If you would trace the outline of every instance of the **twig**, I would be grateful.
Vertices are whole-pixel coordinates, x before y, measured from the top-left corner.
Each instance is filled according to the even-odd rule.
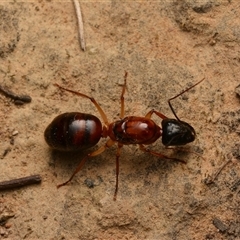
[[[7,181],[0,182],[0,190],[6,190],[21,187],[28,185],[40,183],[41,181],[42,180],[40,175],[31,175],[31,176],[15,179],[14,179]]]
[[[216,172],[214,175],[215,176],[207,176],[209,177],[205,179],[204,182],[207,186],[208,185],[214,183],[214,182],[222,171],[231,161],[232,160],[229,160],[223,164]]]
[[[32,100],[30,96],[26,95],[18,95],[12,92],[8,89],[0,85],[0,92],[2,92],[5,96],[10,98],[14,100],[14,103],[19,105],[24,103],[28,103],[32,101],[30,100]]]
[[[223,164],[218,170],[215,174],[215,175],[212,180],[212,182],[214,182],[223,169],[232,161],[230,160],[229,160]]]
[[[73,0],[73,1],[75,8],[78,21],[79,38],[80,44],[83,51],[85,51],[85,42],[84,38],[83,23],[82,17],[80,4],[78,0]]]

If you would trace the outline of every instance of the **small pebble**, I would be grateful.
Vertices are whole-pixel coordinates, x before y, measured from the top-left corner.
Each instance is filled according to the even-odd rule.
[[[19,132],[16,130],[14,132],[13,130],[12,136],[14,136],[18,135]]]
[[[7,229],[11,228],[12,224],[8,223],[6,223],[5,226],[6,230]]]

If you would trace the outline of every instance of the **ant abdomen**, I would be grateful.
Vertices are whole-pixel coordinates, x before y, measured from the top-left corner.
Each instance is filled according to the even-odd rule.
[[[102,136],[102,125],[100,120],[94,115],[76,112],[67,112],[69,113],[64,113],[60,115],[53,119],[53,120],[46,129],[44,133],[44,136],[47,143],[52,149],[63,151],[76,151],[80,150],[87,149],[96,145]]]

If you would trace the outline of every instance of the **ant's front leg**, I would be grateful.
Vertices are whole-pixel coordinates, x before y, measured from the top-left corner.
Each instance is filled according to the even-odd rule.
[[[149,153],[153,155],[161,158],[168,159],[181,162],[182,163],[186,164],[187,163],[183,160],[175,158],[169,157],[158,152],[153,151],[145,147],[144,145],[140,144],[139,145],[140,150],[144,151],[145,152]]]
[[[146,118],[150,119],[153,114],[153,113],[160,117],[162,119],[169,119],[167,117],[160,112],[156,111],[153,109],[152,110],[148,112],[145,116]]]

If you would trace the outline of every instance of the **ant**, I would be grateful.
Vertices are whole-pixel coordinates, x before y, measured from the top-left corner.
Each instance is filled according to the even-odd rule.
[[[180,146],[194,141],[196,134],[194,128],[189,124],[179,119],[174,110],[171,104],[171,101],[194,87],[203,81],[204,78],[195,84],[168,100],[168,104],[176,119],[171,119],[159,112],[153,109],[147,113],[144,117],[130,116],[124,117],[124,95],[126,90],[127,72],[125,72],[124,83],[122,86],[120,119],[110,123],[106,115],[98,103],[94,98],[79,92],[67,89],[57,84],[53,84],[62,90],[63,90],[88,99],[95,105],[102,119],[104,124],[95,116],[87,113],[71,112],[61,114],[54,119],[46,129],[44,133],[44,136],[47,143],[51,148],[61,151],[71,151],[87,149],[96,145],[101,138],[109,138],[103,146],[85,156],[79,164],[68,181],[58,185],[57,188],[61,187],[69,183],[73,178],[82,168],[88,158],[96,156],[102,153],[107,149],[117,144],[116,159],[116,183],[115,187],[114,200],[116,200],[118,190],[119,160],[121,149],[124,145],[138,145],[140,150],[162,158],[174,160],[186,163],[185,161],[175,158],[169,157],[157,152],[151,150],[145,147],[145,146],[153,143],[162,136],[162,144],[168,147],[169,146]],[[153,114],[155,114],[162,119],[161,127],[156,124],[151,118]]]

